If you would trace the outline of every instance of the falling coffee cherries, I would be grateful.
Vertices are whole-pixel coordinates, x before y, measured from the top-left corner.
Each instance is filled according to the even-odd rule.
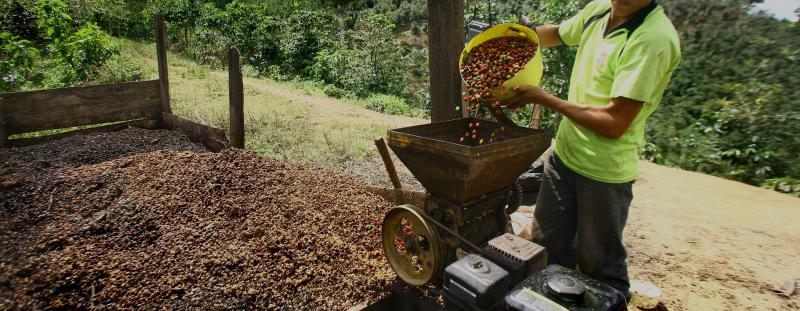
[[[537,45],[526,37],[503,37],[487,41],[470,51],[466,56],[460,68],[462,76],[467,85],[467,91],[463,93],[469,115],[479,119],[486,119],[503,114],[501,105],[494,97],[492,91],[498,88],[522,69],[535,55],[537,51]],[[505,129],[501,126],[489,131],[481,131],[481,121],[468,123],[468,128],[464,135],[460,137],[459,143],[467,145],[480,145],[497,141],[501,139]],[[506,90],[500,89],[501,95]]]

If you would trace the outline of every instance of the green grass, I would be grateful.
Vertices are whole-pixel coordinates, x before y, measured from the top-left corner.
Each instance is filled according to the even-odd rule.
[[[303,102],[293,101],[283,96],[245,85],[245,134],[246,148],[266,156],[292,162],[310,163],[330,168],[340,167],[344,161],[357,160],[374,153],[373,138],[384,135],[391,126],[379,120],[360,120],[353,122],[344,122],[335,117],[320,118],[314,116],[314,106]],[[172,112],[178,115],[229,131],[228,116],[228,89],[227,72],[200,65],[187,58],[175,53],[168,53]],[[256,82],[288,89],[297,93],[325,100],[324,85],[311,81],[277,81],[252,77]],[[133,55],[142,60],[152,69],[150,78],[157,78],[154,44],[122,40],[121,46],[125,54]],[[366,106],[368,101],[350,100],[341,100],[342,105]]]
[[[120,121],[116,122],[112,122],[78,126],[65,128],[45,130],[11,135],[7,137],[9,140],[31,138],[35,138],[53,135],[76,131],[79,130],[95,128],[110,125],[128,122],[129,121]]]

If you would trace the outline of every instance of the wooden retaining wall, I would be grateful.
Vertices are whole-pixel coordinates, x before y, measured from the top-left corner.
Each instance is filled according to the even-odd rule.
[[[27,92],[0,93],[0,146],[24,146],[62,138],[70,135],[119,130],[131,126],[147,128],[164,128],[183,131],[193,142],[201,143],[213,151],[219,151],[229,146],[224,130],[208,126],[161,111],[164,108],[159,80],[146,81],[44,90]],[[29,138],[7,139],[10,135],[104,123],[113,124],[39,137]]]
[[[26,92],[0,93],[0,113],[3,127],[0,144],[15,145],[15,140],[7,141],[10,135],[96,124],[141,120],[160,120],[162,107],[159,80],[65,88]]]
[[[191,141],[205,145],[208,149],[216,152],[230,146],[224,130],[201,124],[172,114],[170,102],[164,18],[156,14],[155,19],[159,79],[146,81],[64,88],[24,92],[0,93],[0,147],[19,146],[34,144],[78,134],[118,130],[133,126],[151,129],[162,128],[181,131],[187,135]],[[101,126],[38,137],[7,139],[12,135],[82,126],[98,125],[105,124]],[[243,137],[238,141],[244,142]]]
[[[159,119],[161,111],[159,80],[57,89],[38,91],[0,94],[7,131],[10,135],[46,130],[64,128],[83,125],[142,119]]]

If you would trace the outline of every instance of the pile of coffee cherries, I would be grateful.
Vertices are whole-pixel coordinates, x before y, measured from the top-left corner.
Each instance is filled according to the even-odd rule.
[[[487,41],[471,50],[464,60],[460,68],[462,76],[467,84],[467,89],[463,98],[467,105],[466,109],[470,116],[479,119],[489,119],[493,117],[499,119],[501,114],[505,118],[501,105],[494,97],[493,91],[515,75],[536,55],[537,49],[536,43],[526,37],[502,37]],[[475,121],[468,124],[467,132],[459,139],[459,143],[469,145],[480,145],[500,140],[505,128],[501,126],[491,131],[481,131],[481,121]],[[500,95],[502,96],[505,90],[501,88]]]

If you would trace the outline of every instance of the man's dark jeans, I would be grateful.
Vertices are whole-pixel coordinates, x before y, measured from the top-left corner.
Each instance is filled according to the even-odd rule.
[[[627,255],[622,241],[623,233],[632,199],[632,189],[633,181],[620,184],[604,183],[587,178],[569,169],[552,151],[546,161],[541,186],[534,213],[533,232],[533,241],[548,248],[549,263],[575,269],[591,277],[604,282],[627,294],[629,289],[629,281],[626,260]]]

